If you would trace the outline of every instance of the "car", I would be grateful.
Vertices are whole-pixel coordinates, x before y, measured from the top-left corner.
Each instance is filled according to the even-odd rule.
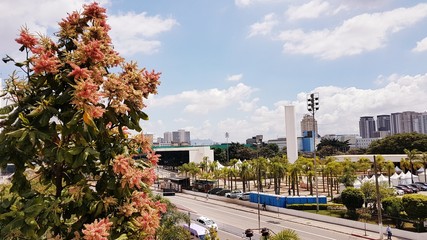
[[[223,196],[227,193],[231,192],[231,190],[225,189],[222,190],[217,192],[216,195],[221,196]]]
[[[395,186],[396,190],[397,189],[403,190],[405,194],[409,193],[413,193],[413,190],[408,188],[403,185],[398,185],[400,186]]]
[[[404,186],[411,189],[412,189],[414,193],[418,193],[419,191],[418,187],[415,187],[411,185],[407,184],[405,185]]]
[[[427,191],[427,186],[426,186],[419,184],[414,183],[412,184],[408,184],[411,186],[418,188],[419,191]]]
[[[202,216],[199,217],[195,220],[202,225],[208,228],[208,229],[212,228],[216,230],[218,230],[218,227],[216,223],[212,220],[206,217]]]
[[[214,188],[208,191],[208,194],[215,194],[220,191],[224,189],[219,187],[218,188]]]
[[[241,190],[234,190],[232,191],[227,193],[226,192],[224,196],[230,198],[238,198],[238,194],[239,195],[243,193]]]
[[[244,193],[243,193],[239,195],[238,199],[241,200],[249,200],[250,198],[250,193],[248,192]]]

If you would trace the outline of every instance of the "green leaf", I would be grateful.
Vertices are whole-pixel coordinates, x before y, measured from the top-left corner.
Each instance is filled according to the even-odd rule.
[[[19,119],[21,119],[21,120],[24,124],[29,125],[30,122],[29,121],[24,115],[22,112],[20,113],[19,114]]]
[[[16,104],[13,104],[0,108],[0,114],[8,114],[18,105]]]
[[[71,120],[65,125],[69,128],[73,128],[71,127],[75,125],[82,119],[82,113],[81,111],[77,111],[74,115],[72,119],[73,120]]]
[[[28,130],[26,128],[22,133],[21,137],[19,138],[18,142],[22,143],[24,141],[28,134]]]
[[[20,137],[25,130],[25,128],[23,128],[7,133],[6,135],[11,137],[16,138]]]
[[[149,116],[144,112],[140,111],[139,113],[139,117],[144,120],[149,120]]]
[[[83,150],[85,148],[81,147],[74,147],[70,149],[68,151],[66,151],[72,155],[76,155],[80,154]]]
[[[127,240],[128,239],[127,234],[123,234],[121,235],[117,238],[115,239],[118,240]]]

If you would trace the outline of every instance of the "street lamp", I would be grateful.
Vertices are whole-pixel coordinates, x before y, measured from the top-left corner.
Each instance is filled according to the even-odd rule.
[[[260,222],[260,201],[261,179],[260,163],[259,160],[259,140],[260,139],[256,138],[257,150],[257,162],[258,168],[257,170],[258,174],[257,181],[258,179],[257,190],[257,199],[258,205],[257,203],[258,211],[258,229],[261,229]]]
[[[312,93],[308,95],[307,96],[307,108],[310,113],[312,113],[313,121],[313,131],[312,129],[313,145],[314,149],[313,152],[314,158],[313,156],[314,162],[314,175],[315,179],[316,195],[316,212],[320,211],[319,210],[318,189],[317,169],[316,156],[316,134],[315,113],[319,108],[319,93]]]
[[[229,160],[229,144],[228,146],[229,133],[227,132],[225,133],[226,143],[226,160],[228,161],[226,161],[228,164]]]

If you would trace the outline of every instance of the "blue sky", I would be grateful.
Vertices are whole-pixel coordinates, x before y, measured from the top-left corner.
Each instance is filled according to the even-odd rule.
[[[320,96],[320,109],[316,114],[320,134],[358,134],[358,121],[361,116],[386,114],[411,110],[421,112],[426,111],[427,65],[427,5],[424,1],[370,0],[186,0],[179,1],[167,0],[101,0],[101,4],[106,7],[115,48],[128,60],[137,60],[140,66],[162,72],[159,94],[149,98],[147,111],[150,117],[149,121],[141,123],[145,132],[161,137],[163,132],[184,129],[190,131],[192,139],[211,139],[218,142],[225,142],[225,131],[230,133],[229,141],[240,142],[257,134],[262,134],[266,140],[285,136],[284,105],[295,105],[297,126],[306,112],[306,95],[312,92],[318,92]],[[57,30],[57,22],[72,10],[80,10],[85,0],[39,0],[35,1],[17,0],[1,0],[0,5],[2,12],[0,19],[0,52],[2,57],[6,54],[19,58],[18,46],[14,41],[21,26],[27,25],[31,31],[50,35]],[[2,62],[0,66],[0,78],[7,78],[13,69]]]

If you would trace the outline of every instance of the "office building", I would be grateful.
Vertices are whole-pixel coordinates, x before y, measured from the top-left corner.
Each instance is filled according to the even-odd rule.
[[[404,111],[406,112],[396,113],[392,113],[391,116],[390,120],[391,130],[391,134],[408,133],[415,132],[419,132],[419,126],[418,122],[419,116],[422,114],[412,111]]]
[[[360,117],[359,126],[360,136],[363,138],[374,138],[375,136],[376,129],[375,125],[375,121],[373,117],[371,116],[362,116],[364,117]]]
[[[305,114],[303,117],[303,118],[300,123],[301,125],[301,132],[303,136],[304,134],[304,132],[309,132],[313,131],[313,116],[308,114]],[[314,128],[316,134],[319,135],[317,123],[316,119],[314,122],[315,128],[315,130]]]
[[[380,131],[389,131],[391,130],[390,125],[390,115],[377,115],[377,122],[376,120],[377,126],[377,130]]]
[[[180,130],[172,132],[172,145],[176,145],[183,146],[190,145],[190,133],[191,132],[180,129]]]

